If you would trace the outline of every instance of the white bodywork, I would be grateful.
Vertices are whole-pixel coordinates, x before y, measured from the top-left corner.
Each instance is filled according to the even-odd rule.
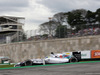
[[[55,55],[44,59],[45,61],[45,63],[50,64],[60,63],[64,63],[69,62],[69,59],[65,58],[61,58],[57,57]],[[55,57],[54,58],[54,56],[55,56]]]
[[[50,54],[50,56],[43,59],[31,59],[29,60],[33,63],[30,65],[39,65],[52,64],[65,63],[69,62],[69,59],[64,57],[63,58],[63,54]],[[25,62],[21,62],[23,63],[19,63],[15,65],[15,67],[18,66],[23,66],[23,64],[25,64]],[[25,66],[27,65],[24,65],[24,67]],[[61,56],[61,57],[60,58],[60,56]]]
[[[50,58],[45,58],[45,63],[50,64],[62,63],[66,63],[69,62],[69,59],[65,58],[60,58],[48,57]]]
[[[31,59],[31,61],[35,64],[40,64],[44,63],[43,59]]]

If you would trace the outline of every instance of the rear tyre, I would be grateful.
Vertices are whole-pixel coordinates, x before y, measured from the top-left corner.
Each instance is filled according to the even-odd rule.
[[[78,59],[74,57],[70,58],[70,61],[68,62],[78,62]]]

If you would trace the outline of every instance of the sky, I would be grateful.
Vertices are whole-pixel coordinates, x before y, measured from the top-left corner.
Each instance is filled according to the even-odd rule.
[[[48,17],[49,19],[49,17],[53,17],[54,14],[61,12],[66,12],[76,9],[85,9],[93,11],[96,11],[96,9],[100,8],[100,0],[0,0],[0,16],[14,16],[21,17],[25,17],[25,21],[24,30],[35,30],[39,28],[39,25],[45,22],[49,21]]]

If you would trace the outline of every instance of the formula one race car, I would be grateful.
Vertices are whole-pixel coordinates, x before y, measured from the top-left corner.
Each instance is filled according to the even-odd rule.
[[[77,62],[78,61],[76,57],[68,56],[70,55],[60,54],[55,54],[51,53],[50,56],[43,59],[33,59],[27,60],[23,62],[21,62],[15,65],[15,67],[26,66],[38,65],[49,64],[53,64],[64,63],[73,62]]]

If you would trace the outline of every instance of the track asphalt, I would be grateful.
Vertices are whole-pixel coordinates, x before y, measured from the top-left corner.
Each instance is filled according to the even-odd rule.
[[[44,65],[32,66],[20,67],[12,68],[14,67],[10,68],[6,68],[0,69],[0,75],[100,75],[100,61],[88,61],[90,62],[84,62],[72,63],[60,64]]]

